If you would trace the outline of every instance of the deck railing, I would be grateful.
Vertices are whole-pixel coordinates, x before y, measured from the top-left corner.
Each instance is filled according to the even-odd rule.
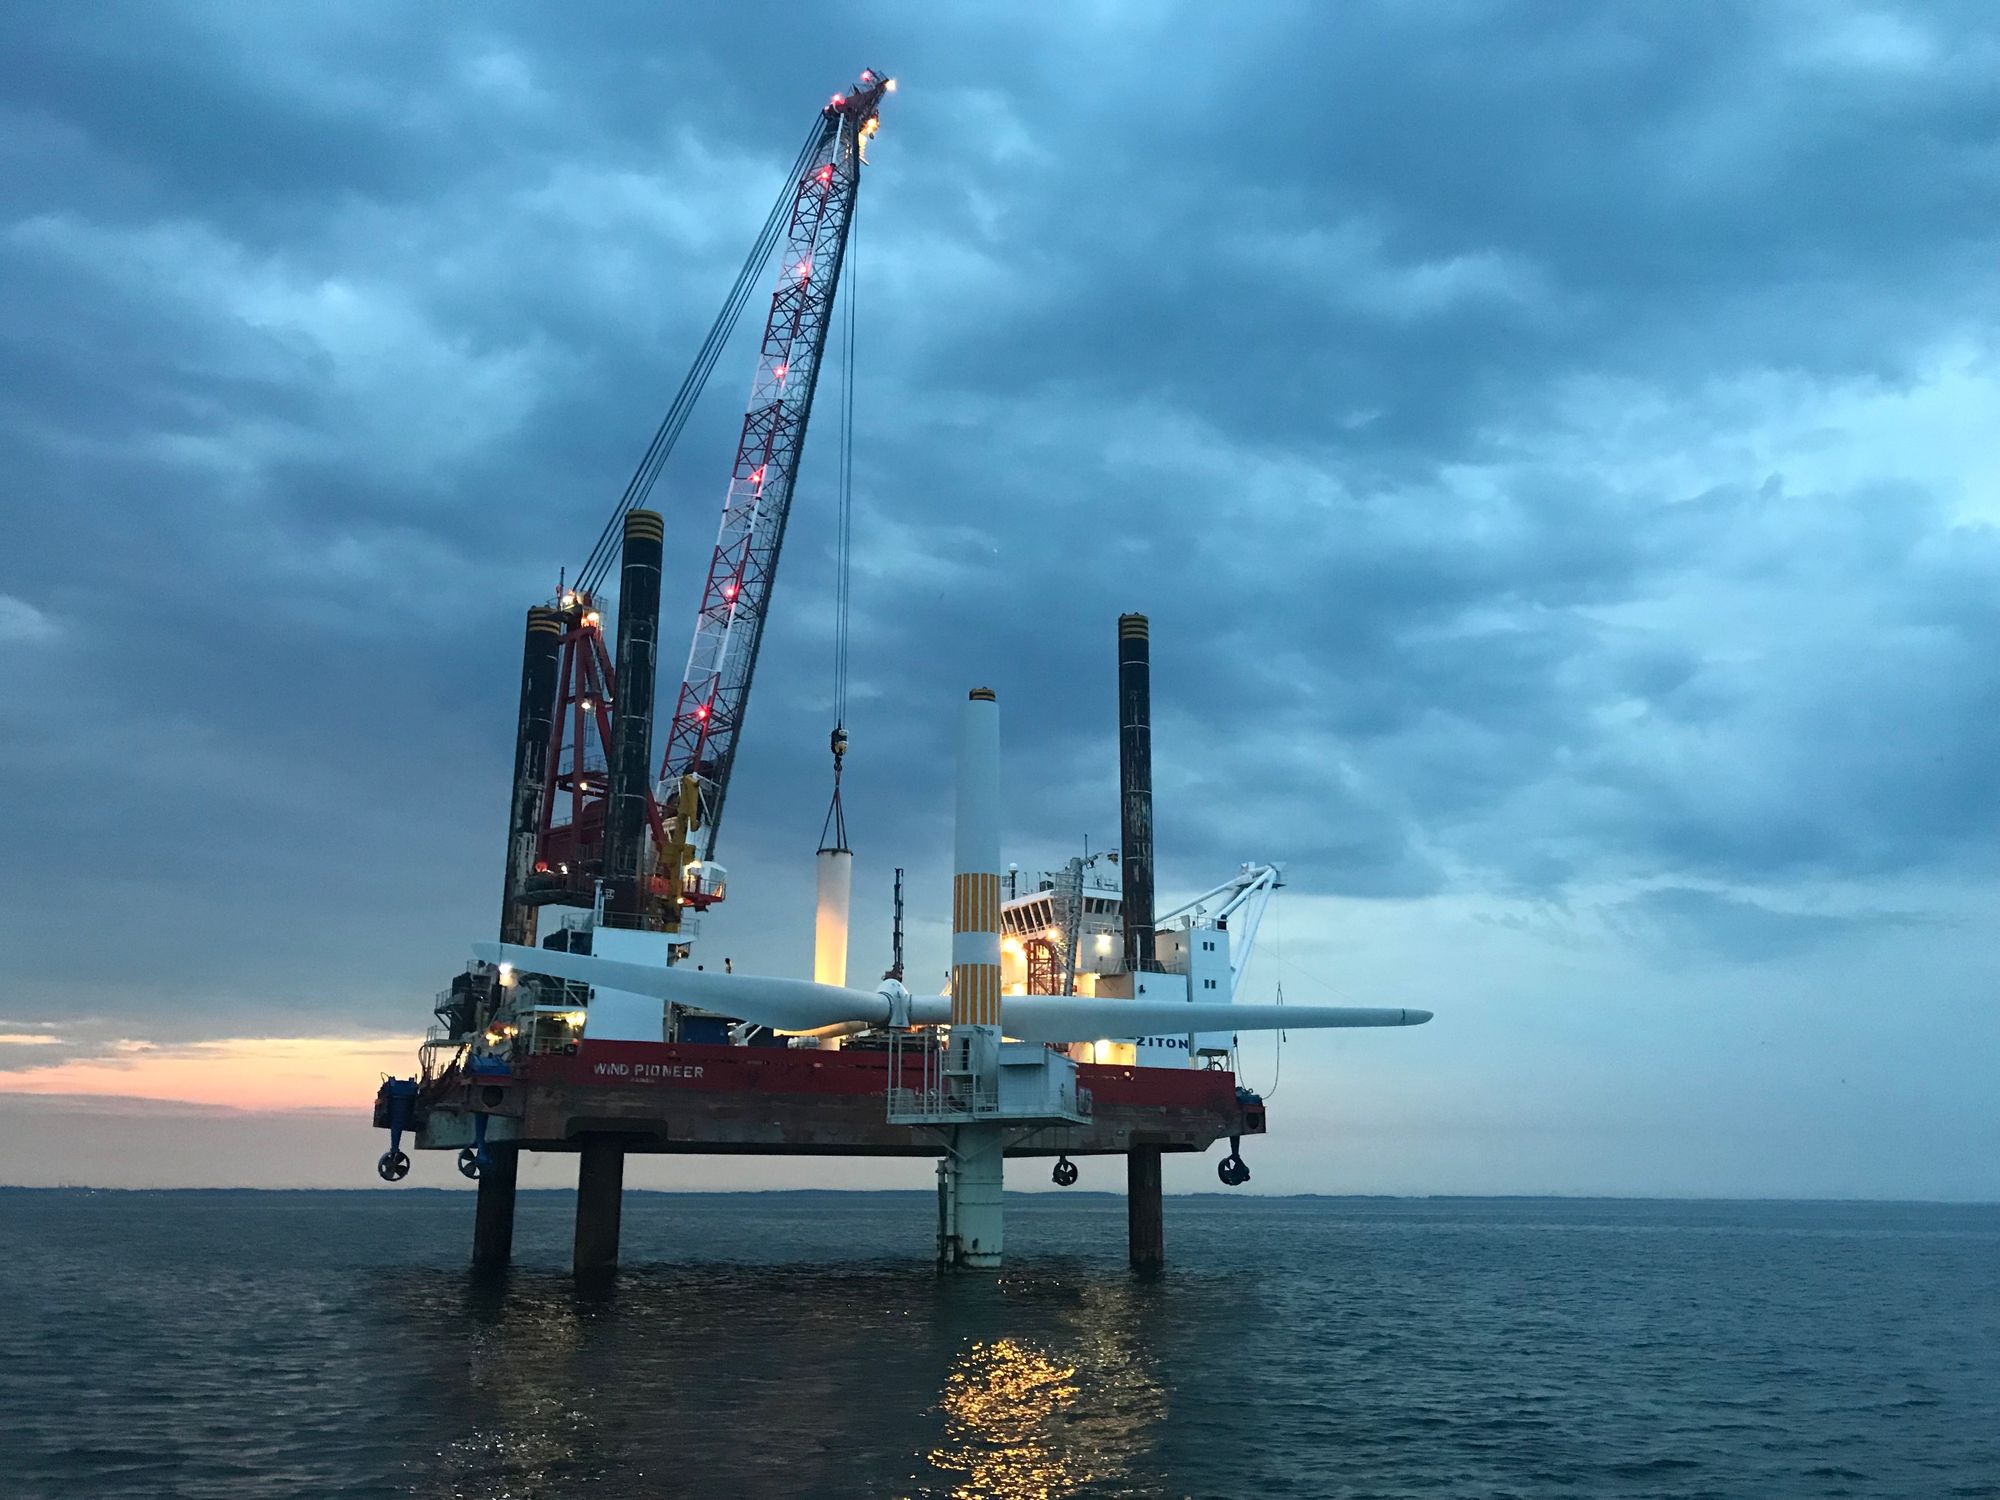
[[[946,1054],[929,1027],[906,1033],[891,1034],[886,1120],[893,1125],[941,1125],[1005,1119],[1088,1122],[1094,1113],[1090,1091],[1074,1085],[1074,1071],[1065,1058],[1046,1058],[1036,1076],[1046,1080],[1050,1065],[1059,1064],[1068,1071],[1056,1089],[1046,1089],[1042,1097],[1025,1096],[1017,1089],[1003,1108],[1001,1084],[945,1069]]]

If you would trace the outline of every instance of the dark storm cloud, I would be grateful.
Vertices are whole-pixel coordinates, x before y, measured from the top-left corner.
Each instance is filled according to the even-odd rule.
[[[51,996],[137,1014],[154,1004],[255,1013],[390,1001],[490,923],[517,616],[587,546],[695,344],[817,99],[865,61],[904,73],[864,195],[857,253],[863,318],[853,799],[872,847],[920,868],[944,857],[944,706],[978,678],[1003,689],[1024,863],[1113,831],[1107,635],[1120,608],[1155,616],[1163,856],[1188,885],[1251,855],[1289,859],[1298,884],[1376,897],[1452,889],[1542,892],[1618,878],[1764,883],[1955,868],[1983,858],[1993,831],[2000,560],[1973,494],[1849,418],[1930,392],[1955,359],[1974,401],[1991,394],[1996,29],[1981,8],[1396,6],[1051,16],[802,23],[786,8],[666,18],[649,5],[570,12],[523,4],[472,8],[16,5],[0,18],[8,210],[0,235],[0,475],[9,519],[0,604],[16,716],[0,739],[18,848],[4,895]],[[802,491],[728,836],[746,866],[781,859],[821,812],[829,639],[829,434],[822,423]],[[663,651],[673,671],[749,359],[733,353],[658,494],[675,538]],[[1730,932],[1729,905],[1675,914]]]

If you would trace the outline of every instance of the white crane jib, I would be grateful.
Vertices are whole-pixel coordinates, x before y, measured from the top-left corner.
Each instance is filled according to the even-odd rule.
[[[1234,877],[1155,917],[1156,930],[1165,930],[1178,923],[1185,927],[1212,926],[1229,931],[1230,996],[1233,1000],[1273,893],[1285,884],[1282,865],[1245,863]]]

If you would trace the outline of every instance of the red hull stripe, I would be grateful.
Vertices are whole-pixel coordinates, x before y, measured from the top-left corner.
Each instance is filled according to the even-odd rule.
[[[575,1054],[534,1057],[518,1070],[523,1082],[578,1086],[629,1087],[708,1093],[749,1092],[768,1094],[885,1094],[889,1053],[857,1049],[833,1052],[787,1048],[643,1042],[584,1042]],[[1236,1080],[1229,1072],[1180,1067],[1158,1068],[1079,1064],[1078,1084],[1091,1090],[1100,1108],[1107,1106],[1234,1109]]]

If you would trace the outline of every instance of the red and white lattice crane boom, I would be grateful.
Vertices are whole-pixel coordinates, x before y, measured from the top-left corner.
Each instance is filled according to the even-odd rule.
[[[850,93],[834,96],[822,112],[820,133],[797,183],[780,253],[779,269],[683,680],[669,721],[657,795],[667,815],[669,837],[702,861],[712,852],[751,689],[847,245],[867,142],[877,129],[879,106],[894,80],[866,70]],[[690,778],[699,809],[694,829],[680,819]]]
[[[532,833],[532,866],[524,885],[532,900],[587,901],[598,878],[607,874],[605,831],[610,790],[605,765],[618,689],[596,602],[616,557],[621,523],[647,497],[761,270],[776,252],[778,271],[687,663],[666,729],[662,767],[644,812],[655,844],[652,871],[643,882],[657,920],[672,928],[683,905],[701,909],[720,896],[719,872],[709,864],[767,618],[795,484],[849,240],[866,144],[879,126],[878,109],[894,80],[867,69],[849,92],[831,97],[792,165],[793,171],[679,394],[589,559],[547,613],[562,642],[545,761],[550,776]]]

